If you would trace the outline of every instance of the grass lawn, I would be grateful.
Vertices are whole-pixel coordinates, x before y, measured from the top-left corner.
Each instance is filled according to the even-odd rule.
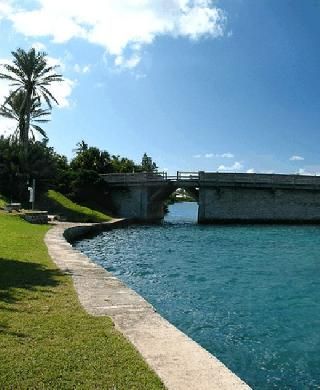
[[[112,390],[151,389],[163,389],[161,382],[149,369],[136,351],[114,327],[109,318],[89,316],[80,306],[70,277],[59,272],[48,255],[43,238],[49,227],[41,225],[32,225],[15,216],[0,212],[0,230],[1,234],[0,247],[0,389],[108,389]]]
[[[66,217],[68,221],[79,222],[103,222],[112,219],[107,215],[103,213],[77,204],[66,197],[60,193],[53,190],[49,190],[42,200],[42,208],[48,209],[51,213],[62,215]]]

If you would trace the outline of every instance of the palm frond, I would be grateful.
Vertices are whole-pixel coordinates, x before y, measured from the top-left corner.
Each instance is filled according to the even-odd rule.
[[[12,76],[4,73],[0,73],[0,79],[5,79],[10,81],[14,81],[18,83],[21,83],[21,79],[20,81],[19,79]]]
[[[41,127],[36,125],[32,125],[33,128],[40,134],[45,138],[47,138],[47,134],[46,133]]]
[[[32,122],[42,123],[46,123],[50,122],[50,119],[33,119]]]
[[[45,131],[35,123],[46,123],[51,119],[47,116],[51,115],[52,102],[59,104],[56,98],[54,97],[49,88],[52,83],[63,81],[62,75],[56,71],[59,65],[48,65],[45,52],[38,52],[33,48],[27,51],[20,48],[12,52],[13,59],[12,64],[3,64],[3,71],[0,72],[0,79],[7,79],[15,89],[10,92],[4,103],[0,108],[0,115],[16,120],[18,124],[15,136],[22,143],[27,144],[28,136],[34,139],[35,131],[39,132],[43,137],[47,138]],[[43,109],[42,104],[43,100],[49,108]]]
[[[58,101],[57,100],[47,88],[43,86],[40,87],[43,92],[44,90],[44,93],[48,96],[58,105],[59,105]],[[51,108],[51,105],[48,106]]]
[[[52,109],[52,107],[50,99],[47,95],[48,94],[42,93],[42,95],[44,98],[50,110]]]
[[[8,109],[4,107],[0,107],[0,116],[2,116],[9,119],[13,119],[17,120],[17,118],[15,114]]]
[[[22,87],[19,87],[19,88],[13,91],[10,91],[9,96],[5,98],[5,100],[3,104],[4,107],[12,98],[22,90]]]
[[[22,80],[24,80],[26,78],[26,74],[18,67],[16,67],[12,65],[8,64],[4,64],[3,66],[8,72],[12,73],[17,76]]]

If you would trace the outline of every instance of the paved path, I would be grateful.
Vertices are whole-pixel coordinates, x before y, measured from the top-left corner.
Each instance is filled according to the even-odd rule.
[[[110,316],[116,326],[133,344],[151,367],[158,375],[169,390],[204,390],[251,389],[216,358],[159,315],[151,305],[139,295],[97,264],[93,263],[87,256],[74,249],[65,239],[63,234],[66,229],[69,237],[85,233],[91,228],[92,224],[80,224],[60,223],[53,227],[47,234],[45,239],[50,255],[61,270],[72,275],[73,281],[81,303],[88,313],[98,316]],[[120,223],[119,219],[115,224]]]

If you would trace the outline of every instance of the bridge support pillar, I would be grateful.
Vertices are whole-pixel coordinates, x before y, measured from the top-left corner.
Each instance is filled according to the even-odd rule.
[[[163,200],[157,200],[151,199],[154,193],[154,189],[151,187],[140,185],[136,185],[134,186],[129,186],[123,189],[119,188],[112,189],[111,197],[114,208],[117,214],[122,217],[136,220],[140,222],[157,222],[164,218],[164,204]]]

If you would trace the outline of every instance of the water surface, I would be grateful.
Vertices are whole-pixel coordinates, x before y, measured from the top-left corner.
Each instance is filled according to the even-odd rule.
[[[316,226],[202,226],[195,224],[197,208],[195,203],[183,203],[171,206],[167,222],[158,226],[135,226],[103,233],[96,237],[78,242],[76,246],[143,296],[166,318],[216,356],[250,385],[257,389],[279,388],[284,389],[307,389],[320,387],[320,228]]]

